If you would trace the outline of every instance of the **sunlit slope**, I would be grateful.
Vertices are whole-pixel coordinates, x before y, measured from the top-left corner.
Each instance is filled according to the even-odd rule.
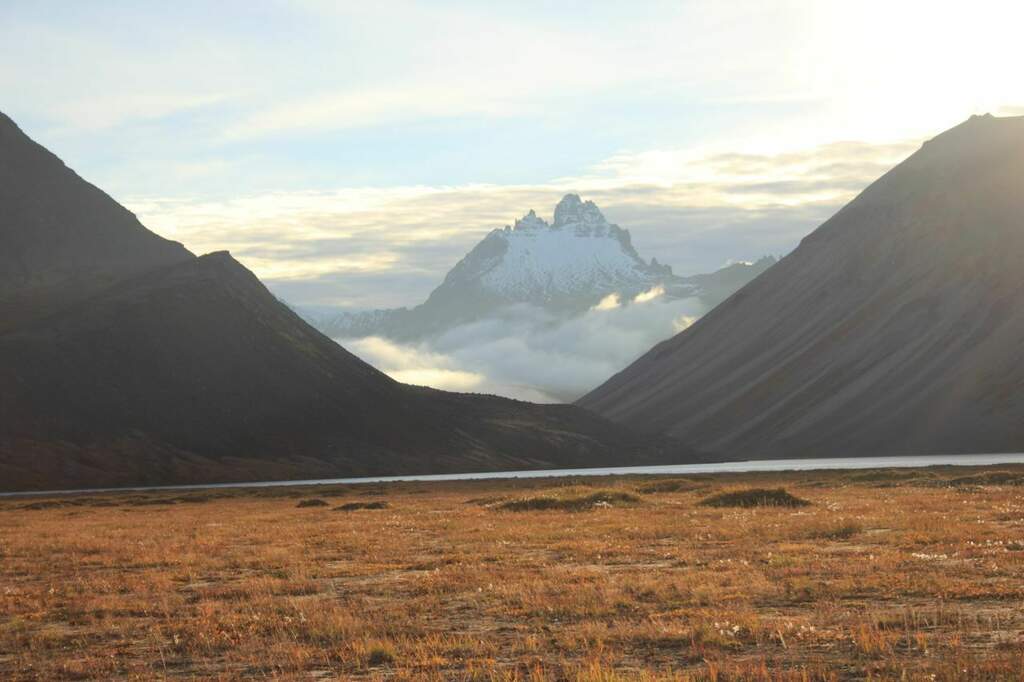
[[[1024,450],[1024,206],[1024,117],[997,118],[975,117],[935,138],[871,186],[803,241],[800,247],[686,331],[652,349],[632,365],[580,400],[581,405],[643,430],[681,435],[697,446],[729,457],[920,453],[956,453]]]

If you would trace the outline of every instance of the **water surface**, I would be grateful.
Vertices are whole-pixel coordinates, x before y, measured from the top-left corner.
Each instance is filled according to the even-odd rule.
[[[206,489],[373,483],[408,481],[444,481],[582,476],[644,475],[764,472],[822,470],[843,470],[940,466],[979,466],[1005,464],[1024,464],[1024,452],[999,454],[949,455],[762,460],[673,465],[532,470],[451,474],[340,478],[162,486],[107,488],[95,488],[7,493],[0,493],[0,497],[7,497],[69,493],[88,493],[130,491],[191,490]]]

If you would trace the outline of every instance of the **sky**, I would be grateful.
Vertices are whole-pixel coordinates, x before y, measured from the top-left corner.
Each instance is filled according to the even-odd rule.
[[[975,113],[1024,114],[1024,90],[1018,45],[1024,10],[1016,2],[832,2],[696,1],[662,2],[321,2],[316,0],[195,2],[2,0],[0,9],[0,109],[82,175],[137,213],[147,226],[199,253],[227,248],[290,303],[359,309],[417,304],[488,230],[509,224],[532,208],[548,219],[558,198],[571,190],[597,202],[609,219],[630,230],[640,255],[669,263],[680,275],[711,271],[731,260],[783,254],[867,184],[929,138]]]

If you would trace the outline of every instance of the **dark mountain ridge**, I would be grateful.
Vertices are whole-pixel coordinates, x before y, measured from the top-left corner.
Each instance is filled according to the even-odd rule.
[[[54,155],[25,135],[9,117],[0,112],[0,205],[2,209],[3,247],[0,251],[0,328],[16,326],[21,320],[52,313],[54,308],[84,298],[117,280],[163,265],[182,262],[194,257],[181,244],[161,238],[148,230],[129,212],[96,187],[86,182]]]
[[[144,229],[134,217],[21,134],[5,130],[0,140],[0,177],[8,180],[0,199],[0,288],[10,309],[23,311],[0,329],[0,488],[6,490],[166,484],[605,465],[673,461],[688,454],[674,442],[640,436],[574,406],[542,406],[488,396],[456,394],[399,384],[317,332],[271,295],[258,279],[223,251],[198,257]]]

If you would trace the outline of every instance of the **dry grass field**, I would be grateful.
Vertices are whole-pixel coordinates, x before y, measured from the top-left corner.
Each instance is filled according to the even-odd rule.
[[[0,500],[0,677],[4,679],[293,679],[640,680],[1023,679],[1024,668],[1024,469],[996,468],[727,475],[680,478],[550,479],[88,495]]]

